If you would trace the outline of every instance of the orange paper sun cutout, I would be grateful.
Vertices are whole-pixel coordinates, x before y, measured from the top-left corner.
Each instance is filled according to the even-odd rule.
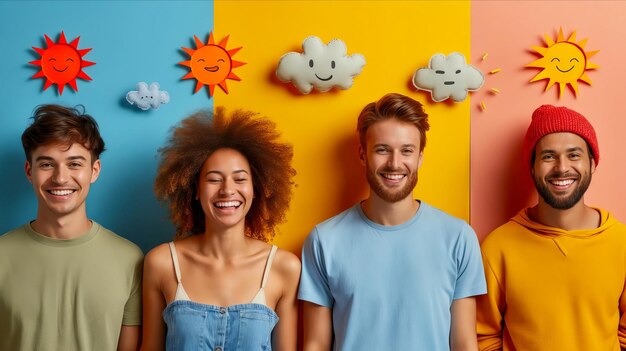
[[[74,91],[78,91],[75,79],[79,78],[87,81],[92,80],[82,69],[96,63],[83,60],[83,56],[87,54],[91,49],[78,49],[78,44],[80,37],[78,37],[68,44],[63,32],[61,32],[58,42],[54,43],[46,34],[45,36],[47,49],[32,47],[42,57],[38,60],[28,62],[33,65],[40,66],[42,69],[30,78],[45,78],[44,91],[53,84],[57,84],[59,95],[62,95],[65,84],[69,84]]]
[[[201,89],[204,84],[208,86],[209,97],[213,97],[215,86],[216,84],[228,95],[226,79],[240,81],[241,79],[231,71],[231,69],[244,65],[244,62],[232,60],[232,56],[239,51],[241,47],[229,50],[225,49],[229,37],[227,36],[216,46],[212,32],[211,31],[207,44],[203,44],[197,36],[194,36],[196,46],[196,50],[189,48],[182,48],[186,53],[190,55],[190,60],[178,63],[190,68],[190,72],[185,75],[182,79],[188,79],[195,78],[197,82],[194,94]]]

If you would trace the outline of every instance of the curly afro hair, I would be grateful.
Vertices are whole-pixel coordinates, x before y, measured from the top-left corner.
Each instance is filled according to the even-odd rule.
[[[226,116],[224,108],[218,107],[214,114],[204,111],[196,113],[184,119],[173,131],[166,145],[159,150],[161,159],[154,186],[155,194],[159,200],[168,204],[171,218],[176,227],[176,239],[203,233],[205,229],[205,215],[199,202],[195,200],[201,168],[208,157],[218,149],[229,148],[240,152],[247,160],[251,168],[254,193],[254,200],[245,220],[245,235],[267,242],[271,241],[276,233],[276,226],[285,221],[294,185],[293,178],[297,171],[292,167],[293,149],[291,145],[280,141],[280,135],[274,122],[253,112],[238,110]]]

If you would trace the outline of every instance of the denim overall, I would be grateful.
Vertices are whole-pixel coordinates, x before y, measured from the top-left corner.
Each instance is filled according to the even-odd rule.
[[[179,266],[174,244],[170,242],[170,247],[178,285],[175,298],[163,311],[163,317],[167,326],[166,341],[166,351],[198,351],[202,350],[223,351],[244,351],[271,350],[271,335],[274,327],[278,321],[278,317],[274,311],[265,305],[265,294],[264,290],[271,266],[277,247],[273,245],[268,257],[261,287],[252,302],[224,307],[204,304],[191,301],[188,297],[182,285]]]

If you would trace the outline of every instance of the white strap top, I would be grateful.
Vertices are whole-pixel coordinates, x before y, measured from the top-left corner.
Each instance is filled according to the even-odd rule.
[[[275,254],[277,250],[277,246],[272,244],[266,263],[260,289],[250,302],[259,304],[266,305],[265,289]],[[170,242],[169,244],[177,281],[178,283],[174,301],[179,300],[186,300],[191,301],[183,287],[178,259],[174,243]]]

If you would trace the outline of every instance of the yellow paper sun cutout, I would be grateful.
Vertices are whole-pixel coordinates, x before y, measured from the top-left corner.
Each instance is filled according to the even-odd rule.
[[[565,87],[568,83],[577,97],[578,94],[578,80],[591,85],[591,81],[585,71],[598,68],[600,67],[596,64],[589,62],[590,58],[600,51],[583,51],[588,40],[586,39],[576,43],[576,31],[565,41],[562,28],[560,28],[556,41],[553,41],[546,33],[545,38],[547,47],[535,46],[531,47],[543,57],[525,66],[544,69],[529,81],[534,82],[540,80],[549,79],[545,91],[551,88],[555,83],[559,83],[559,98],[563,95]]]
[[[209,97],[213,97],[215,86],[216,84],[228,95],[226,79],[240,81],[241,79],[231,71],[231,69],[244,65],[244,62],[232,60],[232,56],[239,51],[241,47],[229,50],[225,49],[229,37],[227,36],[216,46],[212,32],[211,31],[207,44],[203,44],[197,36],[194,36],[196,46],[196,50],[189,48],[182,48],[186,53],[190,55],[190,60],[178,63],[190,68],[190,72],[185,75],[182,79],[190,79],[195,78],[197,82],[194,93],[197,93],[204,84],[208,86]]]

